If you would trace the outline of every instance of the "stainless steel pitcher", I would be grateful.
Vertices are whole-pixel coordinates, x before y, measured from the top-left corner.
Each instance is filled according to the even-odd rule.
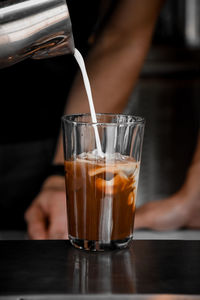
[[[30,57],[34,59],[41,59],[75,52],[74,51],[74,43],[70,18],[66,2],[66,0],[15,0],[17,1],[9,0],[5,1],[0,0],[0,68],[3,68],[12,65],[25,59],[26,58]]]

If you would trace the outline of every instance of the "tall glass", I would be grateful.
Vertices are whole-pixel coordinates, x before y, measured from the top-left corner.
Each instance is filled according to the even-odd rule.
[[[127,246],[133,235],[136,196],[140,166],[144,129],[144,119],[136,116],[117,114],[97,114],[97,123],[92,123],[90,114],[81,114],[77,115],[69,115],[63,116],[62,120],[64,148],[67,206],[69,239],[74,246],[80,249],[99,251],[107,249],[123,248]],[[96,145],[99,138],[101,150]]]

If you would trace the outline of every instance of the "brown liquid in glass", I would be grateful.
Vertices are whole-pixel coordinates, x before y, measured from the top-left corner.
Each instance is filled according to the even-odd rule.
[[[102,161],[99,162],[95,161],[79,159],[72,161],[65,161],[66,190],[67,194],[67,204],[69,231],[69,236],[78,239],[107,242],[118,240],[122,240],[131,237],[133,232],[135,208],[135,196],[137,183],[138,165],[133,159],[129,158],[123,161],[106,162]]]

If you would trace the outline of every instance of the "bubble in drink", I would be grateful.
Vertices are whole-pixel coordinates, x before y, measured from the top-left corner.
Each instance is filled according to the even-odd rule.
[[[79,154],[76,160],[69,161],[65,161],[67,204],[69,222],[69,236],[73,239],[92,241],[101,241],[101,243],[108,244],[111,242],[124,241],[128,240],[132,237],[134,221],[136,192],[138,180],[139,166],[132,158],[120,155],[119,153],[111,154],[106,157],[97,159],[93,152]]]

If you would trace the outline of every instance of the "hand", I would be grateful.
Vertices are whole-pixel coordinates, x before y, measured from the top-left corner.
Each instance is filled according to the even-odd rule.
[[[184,199],[178,194],[176,194],[171,197],[157,201],[153,201],[143,205],[136,210],[135,224],[134,228],[149,228],[155,230],[168,230],[177,229],[185,226],[188,221],[188,217],[184,207]]]
[[[34,200],[28,209],[25,214],[25,218],[27,225],[28,234],[31,239],[65,239],[68,237],[67,224],[66,202],[65,183],[64,177],[58,176],[50,176],[44,183],[40,193],[38,195]]]
[[[193,164],[190,168],[184,184],[180,190],[176,193],[170,197],[159,201],[153,201],[146,204],[140,207],[136,211],[135,228],[148,228],[156,230],[169,230],[176,229],[184,227],[191,228],[200,228],[200,186],[199,182],[200,174],[200,164]]]

